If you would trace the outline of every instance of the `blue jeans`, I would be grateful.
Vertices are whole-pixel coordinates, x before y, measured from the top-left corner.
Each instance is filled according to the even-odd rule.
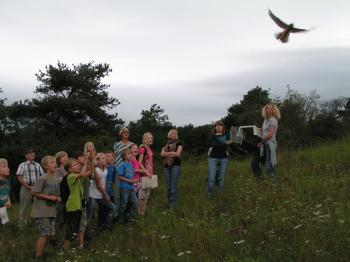
[[[217,186],[219,190],[223,190],[224,178],[224,177],[226,173],[228,161],[228,158],[224,158],[220,159],[216,158],[209,158],[208,161],[208,194],[214,193],[213,192],[213,190],[215,185]]]
[[[276,174],[276,166],[273,166],[271,162],[271,151],[269,145],[264,145],[264,152],[266,161],[266,165],[267,173],[270,178],[275,178]]]
[[[86,211],[87,209],[87,216],[88,220],[92,220],[94,216],[94,211],[96,203],[96,199],[94,198],[89,197],[87,204]]]
[[[177,189],[178,181],[181,171],[181,166],[172,166],[170,167],[166,167],[164,168],[165,184],[166,182],[167,197],[168,203],[175,203],[177,199]]]
[[[135,190],[133,189],[119,189],[120,195],[119,211],[118,212],[119,220],[126,220],[128,215],[128,211],[130,211],[130,215],[135,218],[137,213],[138,203]],[[131,208],[127,211],[127,206]]]

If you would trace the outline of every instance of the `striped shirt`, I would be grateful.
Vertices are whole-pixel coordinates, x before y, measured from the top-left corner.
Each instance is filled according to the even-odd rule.
[[[23,176],[24,181],[30,186],[33,186],[35,182],[39,179],[40,176],[44,175],[44,172],[39,163],[38,163],[34,161],[33,162],[25,161],[20,164],[16,173],[17,176]]]
[[[120,141],[114,144],[115,161],[115,165],[117,169],[123,162],[122,155],[121,157],[121,152],[125,149],[129,148],[133,143],[129,141],[127,144],[125,144]]]

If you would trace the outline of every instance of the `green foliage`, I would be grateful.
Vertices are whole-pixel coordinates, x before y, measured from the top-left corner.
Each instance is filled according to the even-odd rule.
[[[169,120],[168,115],[165,114],[165,110],[158,105],[153,103],[149,110],[142,110],[140,119],[136,121],[131,121],[128,126],[130,133],[130,140],[138,144],[138,145],[142,143],[142,138],[143,134],[147,132],[151,132],[155,138],[154,141],[153,148],[158,151],[165,145],[166,141],[167,134],[170,129],[174,128],[173,124]]]
[[[225,181],[225,189],[223,193],[208,199],[206,193],[207,162],[203,159],[184,161],[179,182],[179,201],[175,210],[165,209],[165,188],[163,184],[163,176],[159,176],[160,187],[152,191],[146,215],[140,218],[136,224],[126,225],[116,225],[112,231],[93,232],[94,238],[89,249],[83,250],[76,249],[64,253],[61,248],[63,236],[61,231],[58,237],[59,247],[48,246],[47,251],[49,261],[192,261],[349,261],[350,205],[349,207],[350,188],[350,140],[347,139],[313,148],[279,154],[278,176],[275,183],[268,180],[257,184],[251,173],[248,161],[230,161]],[[21,232],[16,226],[18,210],[16,204],[10,211],[11,223],[3,228],[0,237],[0,249],[2,261],[31,261],[37,235],[36,229],[33,223]],[[161,173],[161,166],[157,166],[157,172]]]
[[[227,127],[231,126],[250,125],[254,125],[261,126],[261,108],[271,100],[269,97],[270,94],[268,90],[264,90],[258,86],[247,92],[247,93],[239,103],[234,104],[228,108],[228,112],[227,116],[222,119]]]
[[[198,155],[205,154],[208,150],[209,146],[209,139],[211,132],[212,126],[210,125],[204,125],[196,127],[195,127],[191,124],[178,128],[179,136],[180,140],[185,141],[185,151],[193,156],[194,155]]]

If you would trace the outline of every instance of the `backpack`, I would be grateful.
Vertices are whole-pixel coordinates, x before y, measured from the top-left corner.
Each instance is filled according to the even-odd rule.
[[[63,204],[66,204],[70,195],[70,190],[67,178],[70,175],[68,174],[65,176],[64,176],[60,184],[60,197],[62,201]]]

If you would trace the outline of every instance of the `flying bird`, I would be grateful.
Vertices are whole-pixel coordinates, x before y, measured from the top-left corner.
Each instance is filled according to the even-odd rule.
[[[271,12],[271,10],[269,10],[269,15],[276,24],[283,29],[285,29],[281,32],[276,34],[276,39],[280,40],[283,43],[287,43],[290,33],[295,33],[306,32],[310,31],[307,29],[303,29],[295,28],[293,23],[289,24],[287,24],[280,19]]]

